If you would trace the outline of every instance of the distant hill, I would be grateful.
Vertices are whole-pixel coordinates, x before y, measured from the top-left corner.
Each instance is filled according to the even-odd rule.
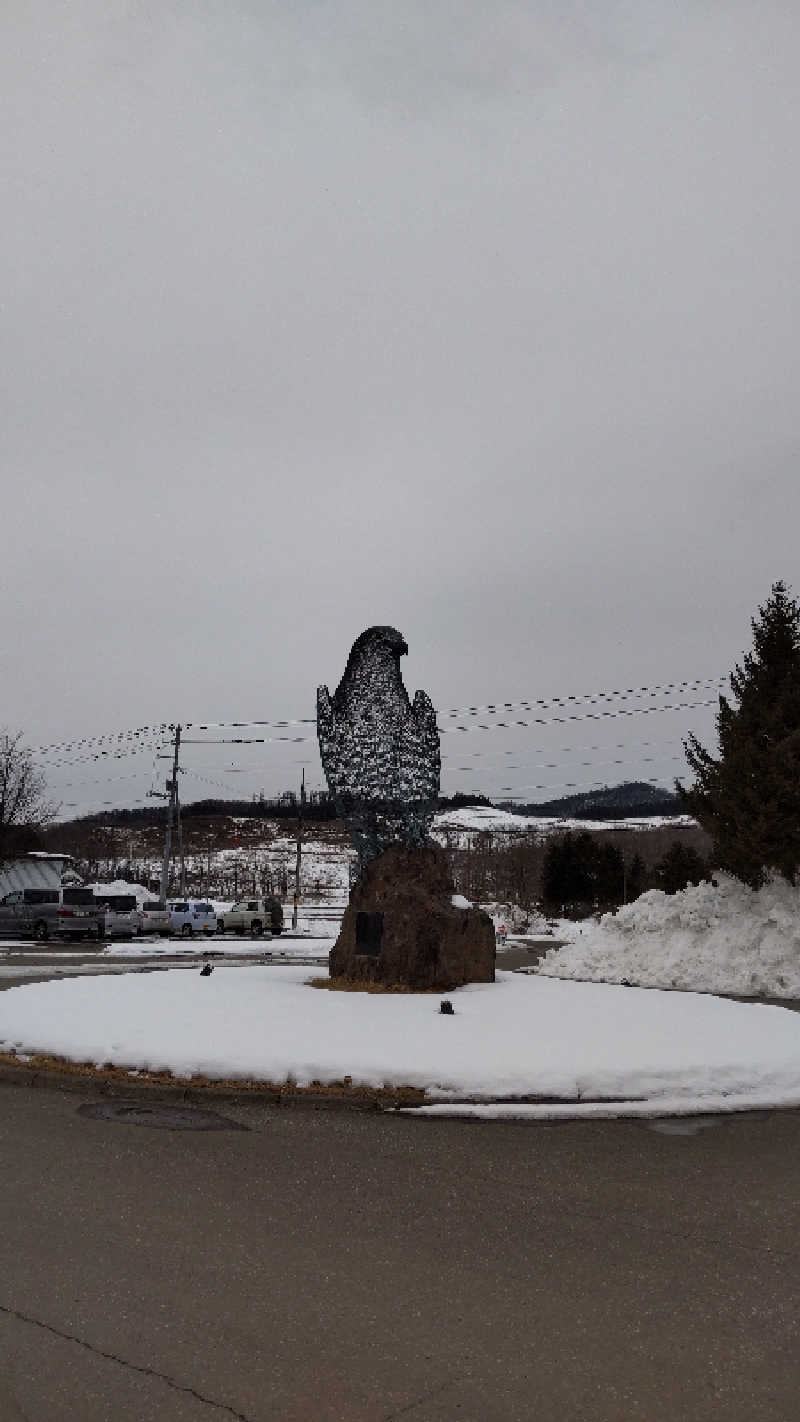
[[[608,819],[658,815],[675,816],[686,813],[676,794],[661,787],[655,787],[645,782],[633,781],[533,804],[526,804],[499,802],[505,807],[530,816],[596,819]]]

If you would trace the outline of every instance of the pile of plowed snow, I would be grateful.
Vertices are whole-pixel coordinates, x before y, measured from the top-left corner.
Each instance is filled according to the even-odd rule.
[[[139,883],[127,881],[123,879],[116,879],[109,882],[100,882],[85,884],[84,887],[90,890],[96,896],[102,895],[135,896],[138,905],[141,909],[142,904],[157,899],[158,895]]]
[[[599,921],[582,924],[573,942],[549,952],[537,971],[548,976],[658,988],[673,988],[748,996],[800,998],[800,889],[779,878],[755,892],[728,875],[716,874],[714,883],[702,883],[670,896],[655,890]]]

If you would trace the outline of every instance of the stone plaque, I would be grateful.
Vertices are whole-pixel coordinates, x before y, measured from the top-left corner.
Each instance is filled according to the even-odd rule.
[[[383,913],[378,911],[358,911],[356,919],[356,941],[355,952],[359,956],[379,957],[383,935]]]

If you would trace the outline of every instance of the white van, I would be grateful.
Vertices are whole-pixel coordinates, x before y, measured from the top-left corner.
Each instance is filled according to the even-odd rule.
[[[194,933],[212,935],[216,933],[217,925],[216,914],[211,904],[206,901],[180,900],[169,903],[171,932],[190,938]]]

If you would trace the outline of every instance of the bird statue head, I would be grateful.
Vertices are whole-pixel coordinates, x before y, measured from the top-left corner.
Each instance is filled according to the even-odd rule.
[[[342,682],[346,682],[362,663],[371,661],[378,657],[391,656],[394,660],[399,677],[399,661],[401,657],[408,654],[408,646],[402,634],[391,626],[380,625],[368,628],[358,637],[352,645]]]
[[[397,658],[408,654],[408,646],[402,634],[396,628],[381,625],[368,628],[357,638],[351,649],[351,656],[359,654],[368,647],[380,647],[386,649]]]

